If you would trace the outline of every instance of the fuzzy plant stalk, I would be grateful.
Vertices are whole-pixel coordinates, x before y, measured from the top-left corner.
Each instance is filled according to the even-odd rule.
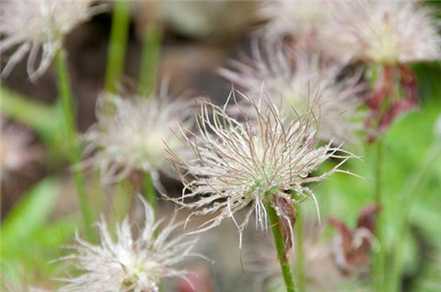
[[[385,216],[384,215],[385,209],[383,203],[383,193],[382,184],[383,168],[384,150],[384,146],[383,137],[378,137],[373,146],[375,150],[374,167],[374,201],[378,206],[382,206],[383,210],[383,214],[379,214],[379,215],[376,221],[375,232],[378,244],[374,257],[373,267],[374,273],[374,280],[376,291],[380,291],[384,288],[385,260],[385,253],[383,233],[384,229],[383,227],[384,221]]]
[[[144,42],[141,61],[141,65],[139,74],[138,87],[139,85],[138,91],[139,95],[147,98],[155,93],[158,74],[158,67],[161,42],[161,32],[158,26],[158,21],[151,21],[145,31],[144,38]],[[153,209],[155,209],[157,204],[157,196],[150,173],[145,173],[143,184],[143,192],[145,197]]]
[[[118,0],[114,2],[112,17],[112,23],[110,35],[110,41],[108,51],[105,80],[105,90],[110,93],[116,93],[118,88],[119,83],[124,70],[124,62],[128,39],[129,19],[129,5],[128,1]],[[126,206],[127,202],[121,202],[120,196],[118,196],[116,201],[115,210],[117,214],[121,214],[127,210]],[[127,187],[124,182],[119,186],[121,190],[117,193],[124,193],[124,191]]]
[[[109,92],[115,92],[119,81],[122,75],[124,66],[124,61],[127,44],[129,20],[129,7],[130,3],[127,1],[118,0],[120,1],[115,1],[112,18],[112,25],[111,32],[109,50],[108,48],[107,66],[105,80],[105,89]]]
[[[288,258],[284,240],[281,229],[281,224],[279,218],[275,209],[271,204],[267,204],[266,208],[267,208],[268,215],[272,231],[274,241],[277,253],[278,260],[281,268],[283,278],[286,288],[286,292],[295,292],[296,290],[292,273],[290,267],[289,259]]]
[[[138,88],[138,92],[140,96],[148,97],[155,92],[158,74],[158,67],[160,55],[161,42],[162,36],[161,31],[159,25],[157,21],[151,21],[148,25],[145,30],[144,37],[144,41],[141,60],[141,65],[139,73]]]
[[[305,291],[305,286],[304,263],[304,241],[303,216],[303,212],[300,204],[296,204],[295,209],[296,207],[296,222],[294,230],[295,234],[294,248],[295,252],[295,272],[297,276],[296,279],[297,284],[298,292],[302,292]]]
[[[124,219],[131,211],[132,203],[134,200],[134,195],[132,195],[137,193],[137,191],[133,186],[132,182],[128,179],[123,179],[115,185],[115,192],[112,198],[111,207],[112,205],[112,223],[118,222]]]
[[[374,146],[375,148],[375,173],[374,178],[375,176],[374,189],[375,203],[379,204],[380,206],[382,203],[382,187],[383,159],[384,145],[381,137],[379,137],[376,142]]]
[[[68,157],[71,165],[78,165],[81,160],[81,151],[76,128],[76,112],[70,84],[70,80],[65,50],[61,49],[56,56],[56,69],[58,89],[61,102],[64,120],[64,129],[66,137],[66,142],[69,146],[69,155]],[[92,231],[93,216],[91,207],[87,197],[85,186],[85,178],[80,169],[75,167],[73,171],[76,189],[85,229],[86,235],[90,238]]]
[[[157,194],[155,190],[152,178],[150,174],[151,173],[146,173],[143,180],[143,193],[145,198],[152,208],[154,210],[156,210],[157,202]]]
[[[373,141],[371,146],[373,158],[373,195],[375,204],[383,207],[383,214],[384,212],[383,202],[382,177],[383,168],[384,148],[383,135],[379,134]],[[384,284],[384,274],[385,270],[384,263],[384,245],[382,233],[383,231],[382,225],[385,217],[380,213],[376,221],[375,232],[378,244],[375,250],[373,262],[373,269],[374,285],[376,290],[380,291]],[[381,80],[381,77],[385,69],[381,64],[373,63],[369,65],[369,71],[368,78],[370,86],[374,92],[377,83]],[[375,117],[371,123],[374,129],[379,127],[380,121],[378,117]],[[381,113],[384,109],[380,109]]]

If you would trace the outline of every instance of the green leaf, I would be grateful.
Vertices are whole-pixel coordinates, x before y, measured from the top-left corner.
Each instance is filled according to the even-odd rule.
[[[3,87],[0,87],[0,112],[6,116],[32,128],[40,136],[42,140],[48,147],[48,153],[53,160],[56,161],[65,157],[70,153],[66,148],[63,129],[62,116],[62,112],[58,104],[51,106],[21,96]]]
[[[55,108],[19,95],[9,90],[4,87],[0,87],[0,111],[10,117],[34,129],[44,138],[51,139],[56,133],[58,130],[57,121],[58,112]]]
[[[54,208],[57,195],[61,192],[60,184],[53,179],[49,178],[42,181],[27,194],[24,197],[7,216],[2,225],[0,231],[0,237],[2,238],[1,249],[3,255],[4,248],[11,245],[18,244],[43,225],[47,218]]]
[[[399,211],[400,205],[395,203],[412,174],[419,169],[426,153],[435,140],[433,125],[441,110],[441,89],[436,91],[434,87],[424,92],[433,94],[426,97],[421,109],[405,115],[394,123],[387,133],[385,141],[386,153],[384,164],[384,184],[385,198],[391,217],[395,216],[395,211]],[[349,222],[355,222],[357,216],[360,209],[373,200],[372,189],[373,183],[373,156],[368,146],[364,154],[354,152],[362,156],[362,160],[351,160],[345,168],[362,177],[361,179],[344,175],[336,175],[332,176],[322,184],[315,186],[316,193],[324,216],[339,214]],[[415,195],[422,199],[416,201],[416,208],[428,205],[436,206],[439,211],[439,189],[441,185],[440,175],[441,171],[441,164],[439,159],[433,162],[433,168],[429,174],[426,181]]]
[[[40,245],[48,249],[52,249],[59,248],[61,244],[72,238],[73,234],[74,234],[78,227],[79,218],[61,218],[55,222],[38,230],[33,234],[32,233],[32,238]]]

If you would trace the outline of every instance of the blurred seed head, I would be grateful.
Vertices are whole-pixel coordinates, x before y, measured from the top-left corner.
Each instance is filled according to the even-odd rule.
[[[274,1],[264,1],[260,12],[262,16],[269,19],[268,23],[266,24],[264,33],[269,40],[276,40],[288,36],[298,39],[316,37],[320,34],[322,28],[328,21],[332,13],[333,1],[321,0],[276,0]]]
[[[262,51],[255,45],[251,60],[237,61],[232,62],[231,69],[222,69],[221,74],[227,79],[243,88],[252,97],[269,97],[282,109],[283,113],[295,119],[298,114],[303,115],[312,113],[318,121],[318,139],[325,141],[333,141],[339,143],[354,142],[356,132],[362,129],[363,114],[359,111],[361,103],[360,94],[363,88],[360,82],[360,74],[354,74],[350,77],[341,77],[344,65],[324,63],[318,55],[311,55],[303,51],[293,54],[279,46],[269,47]],[[262,88],[269,94],[261,95]]]
[[[173,277],[185,278],[187,271],[175,267],[189,257],[198,255],[190,252],[196,243],[196,239],[189,239],[184,235],[171,236],[181,224],[174,224],[174,217],[162,230],[160,227],[162,220],[155,222],[154,210],[140,197],[144,206],[145,214],[144,226],[136,238],[132,233],[128,218],[116,227],[116,240],[110,234],[106,223],[103,219],[98,225],[100,236],[100,245],[95,245],[77,237],[78,244],[74,248],[76,252],[65,259],[73,262],[81,272],[79,276],[63,279],[66,284],[59,291],[139,291],[158,292],[161,279]]]
[[[92,155],[82,163],[86,166],[92,164],[100,170],[103,181],[106,184],[117,182],[126,177],[134,170],[149,171],[155,181],[160,170],[171,176],[175,176],[173,169],[166,159],[164,142],[167,142],[168,147],[184,155],[185,147],[174,131],[181,126],[187,129],[193,125],[189,119],[192,115],[191,103],[182,101],[167,102],[163,97],[134,97],[130,99],[112,95],[103,95],[98,98],[97,113],[97,123],[90,128],[83,137],[86,144],[85,155]]]
[[[268,227],[266,205],[270,203],[284,220],[288,215],[274,202],[278,196],[297,204],[307,198],[315,198],[314,194],[306,184],[323,180],[333,173],[339,171],[340,167],[351,155],[329,144],[321,147],[316,147],[316,131],[312,123],[306,117],[288,121],[284,120],[277,108],[271,103],[260,99],[244,97],[251,105],[255,112],[256,119],[241,123],[228,115],[225,109],[207,102],[203,103],[198,121],[198,134],[183,131],[183,135],[193,154],[192,159],[186,159],[171,151],[172,158],[181,176],[185,186],[182,196],[178,198],[171,198],[175,203],[192,210],[191,215],[214,215],[203,223],[196,232],[200,232],[217,226],[226,218],[232,218],[241,234],[254,212],[257,227],[264,230]],[[342,161],[331,170],[322,174],[312,173],[329,158],[338,158]],[[238,223],[233,215],[250,206],[242,222]]]
[[[31,145],[32,140],[33,138],[31,132],[23,128],[13,124],[7,124],[4,118],[0,116],[0,182],[8,177],[10,173],[18,171],[24,167],[29,163],[33,162],[39,159],[42,155],[41,151],[38,147]]]
[[[24,1],[10,0],[2,0],[0,3],[0,35],[4,35],[0,42],[0,55],[3,60],[6,51],[11,51],[11,55],[7,59],[6,65],[1,69],[1,77],[5,77],[11,72],[15,65],[29,53],[27,61],[27,72],[31,80],[34,80],[40,76],[46,71],[57,52],[62,46],[64,36],[70,32],[73,28],[90,17],[94,14],[102,10],[103,6],[90,7],[92,0],[28,0]]]
[[[355,1],[341,1],[334,20],[326,28],[326,32],[330,50],[334,50],[333,54],[343,60],[353,59],[385,64],[407,63],[411,62],[437,60],[441,58],[441,37],[438,32],[439,24],[432,15],[432,11],[418,0],[399,1],[363,0]]]

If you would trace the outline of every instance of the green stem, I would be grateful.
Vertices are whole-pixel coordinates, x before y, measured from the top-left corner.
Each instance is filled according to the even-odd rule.
[[[141,61],[139,77],[139,85],[138,92],[140,96],[148,97],[155,92],[156,83],[158,72],[158,64],[161,40],[161,33],[158,28],[157,21],[151,21],[146,29],[144,37],[144,42]],[[153,209],[156,209],[157,203],[157,195],[153,183],[151,175],[147,172],[144,177],[143,186],[143,194]]]
[[[144,183],[143,190],[144,196],[153,209],[155,210],[157,205],[157,196],[153,183],[152,179],[150,174],[145,174],[144,179]]]
[[[414,200],[419,197],[415,195],[423,182],[427,178],[427,174],[431,171],[435,161],[441,156],[441,142],[436,141],[429,149],[423,162],[416,173],[412,175],[405,187],[400,198],[400,206],[402,206],[398,215],[396,236],[393,242],[394,250],[394,255],[392,265],[391,267],[388,287],[390,287],[390,291],[401,291],[401,275],[403,251],[403,244],[407,231],[411,209],[414,205]]]
[[[139,79],[139,87],[138,91],[141,96],[148,96],[152,94],[155,90],[157,80],[159,59],[161,43],[161,32],[158,26],[157,21],[151,21],[147,27],[145,33],[144,38],[144,42],[141,61]]]
[[[81,162],[81,151],[77,135],[75,120],[76,122],[76,114],[74,102],[71,89],[65,53],[62,49],[56,56],[56,63],[57,83],[63,112],[64,122],[64,127],[66,142],[70,149],[69,162],[75,166]],[[92,210],[89,204],[85,188],[85,179],[80,170],[76,166],[73,171],[75,184],[85,229],[86,234],[90,239],[92,234]]]
[[[117,88],[117,85],[121,78],[123,71],[125,54],[126,50],[128,36],[129,16],[129,1],[118,0],[120,1],[115,1],[112,18],[112,24],[109,49],[107,60],[107,67],[106,71],[105,88],[108,92],[115,92]]]
[[[304,263],[304,242],[303,219],[303,215],[302,210],[300,204],[297,204],[296,209],[296,221],[294,230],[295,232],[295,237],[294,246],[296,258],[295,263],[295,270],[297,277],[297,283],[298,291],[301,292],[305,291],[305,286]]]
[[[279,218],[276,211],[271,204],[267,204],[267,207],[266,207],[270,221],[271,226],[274,240],[279,262],[282,272],[283,277],[286,287],[286,292],[295,292],[295,288],[294,281],[292,275],[288,258],[286,252],[285,245],[281,230]]]
[[[378,139],[376,143],[376,150],[375,171],[375,191],[374,189],[375,201],[376,203],[381,206],[382,202],[382,177],[383,155],[383,142],[381,137],[378,137]]]
[[[125,179],[118,182],[117,187],[117,191],[114,195],[112,205],[113,203],[113,212],[112,217],[115,223],[121,222],[130,212],[134,199],[135,190],[132,183],[129,179]]]
[[[376,221],[375,233],[378,241],[378,247],[374,255],[374,280],[376,291],[381,291],[384,289],[385,257],[385,252],[383,238],[383,231],[384,209],[382,194],[382,178],[383,156],[384,147],[382,137],[378,137],[376,142],[375,165],[375,180],[374,195],[375,203],[383,208],[382,212],[378,217]]]

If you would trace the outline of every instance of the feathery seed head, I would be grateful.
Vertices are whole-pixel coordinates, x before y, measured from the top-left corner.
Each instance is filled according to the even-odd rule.
[[[185,150],[181,141],[174,132],[181,124],[185,128],[191,127],[191,103],[180,101],[167,102],[158,97],[151,97],[147,98],[137,97],[130,99],[124,99],[118,96],[104,95],[99,97],[97,109],[97,123],[88,130],[84,137],[87,146],[86,154],[92,153],[92,157],[85,160],[84,165],[92,164],[100,169],[104,183],[110,183],[118,181],[126,177],[134,170],[141,170],[150,172],[154,180],[157,180],[159,170],[163,171],[172,176],[174,174],[166,158],[164,142],[173,150],[181,153]],[[109,107],[113,108],[113,113],[109,113]]]
[[[334,20],[325,29],[327,37],[332,44],[329,49],[334,49],[334,55],[344,60],[353,59],[386,64],[406,63],[419,61],[436,60],[441,58],[441,37],[437,31],[438,24],[432,16],[431,11],[416,0],[404,1],[359,0],[357,1],[342,1]]]
[[[291,202],[298,203],[308,197],[316,198],[306,184],[323,180],[329,175],[339,170],[340,166],[351,156],[330,144],[316,148],[315,130],[311,122],[304,119],[285,121],[275,106],[269,102],[244,96],[251,105],[255,113],[256,119],[240,123],[228,115],[225,109],[209,103],[203,103],[198,125],[198,134],[184,133],[184,137],[194,153],[191,159],[186,159],[175,153],[171,153],[175,164],[180,171],[185,188],[181,197],[172,200],[182,206],[193,210],[192,215],[215,215],[203,224],[197,232],[209,229],[218,225],[226,218],[231,217],[241,233],[247,224],[251,215],[255,213],[256,225],[262,229],[267,229],[267,217],[266,204],[272,204],[281,217],[287,216],[274,200],[279,196]],[[333,170],[320,175],[311,175],[323,162],[332,157],[343,159]],[[242,223],[237,223],[234,217],[235,213],[247,207],[251,206]]]
[[[82,274],[76,277],[65,279],[66,284],[60,291],[121,291],[125,292],[134,291],[142,291],[155,292],[159,291],[159,284],[162,279],[172,277],[178,277],[185,278],[187,272],[174,267],[190,256],[198,256],[190,252],[196,243],[195,239],[188,240],[185,235],[172,236],[176,228],[183,224],[174,224],[173,220],[161,230],[160,227],[162,220],[155,222],[153,209],[141,198],[145,211],[145,219],[144,226],[137,238],[133,235],[127,217],[116,229],[116,241],[109,233],[105,220],[98,224],[100,235],[100,245],[94,245],[78,238],[78,244],[75,248],[76,253],[66,258],[75,262]]]
[[[14,49],[6,64],[1,71],[1,76],[6,77],[12,70],[15,65],[28,53],[27,70],[29,77],[33,80],[37,78],[46,71],[56,53],[62,46],[63,38],[67,34],[77,25],[86,20],[94,14],[102,10],[102,6],[90,7],[92,0],[29,0],[25,1],[19,0],[3,0],[0,4],[0,35],[5,35],[0,41],[0,55],[2,58],[6,51]]]
[[[269,21],[265,28],[265,32],[268,38],[279,39],[285,36],[304,37],[320,33],[321,27],[325,25],[331,15],[332,1],[322,0],[277,0],[275,1],[265,1],[262,6],[261,11],[262,16],[269,19]]]
[[[232,70],[226,69],[221,70],[221,74],[230,81],[242,87],[252,97],[263,95],[258,93],[263,89],[268,92],[268,96],[276,99],[275,103],[287,109],[284,114],[296,119],[296,113],[303,115],[312,112],[318,120],[318,138],[325,141],[334,141],[340,143],[354,141],[355,132],[362,128],[362,117],[358,110],[361,103],[359,95],[363,89],[359,82],[359,74],[349,78],[340,78],[343,66],[338,64],[323,64],[318,55],[311,55],[301,51],[295,54],[295,62],[289,52],[278,46],[271,50],[267,47],[262,53],[258,47],[254,47],[252,60],[232,63]]]

